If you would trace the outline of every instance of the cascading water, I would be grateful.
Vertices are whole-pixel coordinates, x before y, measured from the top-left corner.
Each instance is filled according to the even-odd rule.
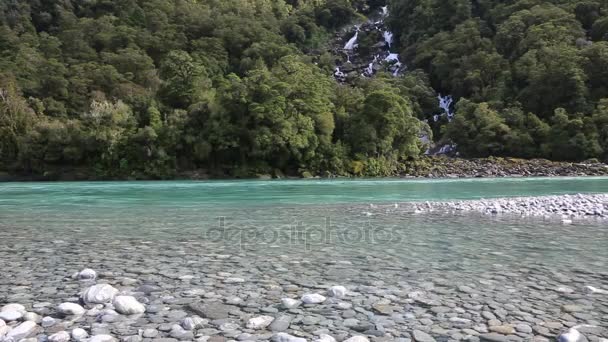
[[[344,50],[354,50],[358,45],[357,43],[359,31],[359,27],[356,27],[356,32],[354,36],[348,41],[344,47]]]
[[[381,6],[382,16],[384,17],[388,17],[389,13],[388,8],[388,6],[383,6],[382,8]]]
[[[394,36],[392,32],[388,31],[384,31],[383,33],[383,37],[387,46],[389,47],[389,50],[392,46],[393,42],[393,36]]]
[[[454,101],[452,96],[451,95],[443,96],[440,94],[438,96],[439,104],[440,108],[444,111],[444,115],[448,118],[448,122],[452,120],[454,116],[454,113],[452,107]]]
[[[365,71],[365,75],[368,76],[373,76],[374,72],[375,72],[374,67],[374,66],[377,62],[379,58],[379,55],[376,55],[371,63],[368,64],[368,66]]]
[[[391,65],[391,69],[393,72],[393,76],[398,76],[400,72],[403,65],[402,64],[399,59],[399,55],[395,53],[390,53],[389,51],[389,55],[383,60]]]

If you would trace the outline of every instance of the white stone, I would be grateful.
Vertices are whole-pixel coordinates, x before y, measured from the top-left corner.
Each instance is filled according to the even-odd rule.
[[[608,290],[605,290],[593,287],[594,286],[586,286],[585,289],[586,292],[590,294],[608,294]]]
[[[113,304],[117,312],[123,314],[127,315],[136,314],[140,314],[145,312],[145,306],[137,301],[137,299],[132,296],[116,296],[114,299]]]
[[[188,317],[183,319],[181,323],[182,327],[186,330],[193,330],[201,328],[209,321],[205,320],[198,316],[194,316],[192,317]]]
[[[53,326],[56,322],[57,321],[53,318],[49,316],[46,316],[42,318],[41,323],[42,327],[48,327]]]
[[[81,315],[85,313],[85,309],[81,306],[77,304],[73,303],[69,303],[68,302],[60,304],[57,308],[57,311],[62,314],[65,315],[73,315],[77,316]]]
[[[272,337],[272,341],[277,342],[307,342],[307,340],[303,338],[299,338],[286,333],[278,333]]]
[[[587,341],[587,340],[579,331],[574,328],[570,328],[567,332],[560,334],[558,338],[558,342],[580,342]]]
[[[71,333],[72,339],[78,342],[85,340],[87,337],[88,339],[88,334],[84,329],[78,328],[74,328]]]
[[[78,273],[78,279],[81,280],[95,280],[97,277],[97,272],[91,269],[87,268],[85,269],[84,269]]]
[[[275,317],[269,316],[260,316],[249,319],[247,323],[247,328],[252,329],[257,329],[255,330],[263,329],[267,327],[273,322],[274,318]]]
[[[0,312],[0,319],[1,319],[7,322],[16,321],[22,318],[23,317],[23,313],[18,311],[12,310],[6,310]]]
[[[96,336],[92,336],[89,340],[89,342],[116,342],[116,339],[113,337],[109,335],[94,335]]]
[[[0,319],[0,327],[6,326],[6,324],[4,320]]]
[[[11,329],[9,326],[3,325],[5,326],[0,326],[0,341],[2,341],[2,337],[6,335]]]
[[[350,303],[345,302],[341,302],[337,305],[339,309],[343,310],[347,310],[352,308],[352,304]]]
[[[339,298],[343,298],[346,296],[347,290],[344,286],[332,286],[328,291],[328,295],[331,297]]]
[[[23,320],[26,321],[32,321],[38,324],[41,320],[41,317],[37,314],[33,312],[28,312],[23,316]]]
[[[343,341],[346,342],[369,342],[369,341],[366,337],[360,336],[355,336]]]
[[[0,309],[0,312],[7,311],[17,311],[22,313],[22,314],[26,312],[26,310],[24,306],[20,304],[12,303],[5,305]]]
[[[224,283],[228,284],[239,283],[244,283],[245,281],[246,280],[242,278],[232,277],[233,278],[228,278],[224,280]]]
[[[92,286],[88,288],[83,292],[81,297],[83,301],[87,304],[99,304],[110,303],[118,293],[117,289],[108,284],[98,284]]]
[[[327,298],[319,294],[306,294],[302,296],[301,301],[306,304],[318,304],[324,302],[326,299]]]
[[[110,335],[106,335],[102,334],[100,335],[96,335],[92,336],[89,340],[89,342],[115,342],[116,340],[115,338]]]
[[[325,334],[321,334],[318,338],[313,341],[316,342],[336,342],[335,338],[332,337],[332,336]]]
[[[20,324],[8,332],[5,337],[7,340],[11,340],[18,341],[33,335],[36,333],[38,327],[36,323],[31,321],[27,321]]]
[[[298,300],[290,298],[284,298],[281,300],[282,302],[283,307],[290,309],[298,307],[302,302]]]
[[[58,332],[49,336],[48,339],[49,342],[68,342],[70,339],[70,334],[65,331],[61,331],[59,332]]]

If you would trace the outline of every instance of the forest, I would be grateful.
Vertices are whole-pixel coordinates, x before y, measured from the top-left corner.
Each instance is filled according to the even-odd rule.
[[[168,179],[187,171],[199,171],[213,177],[300,176],[326,175],[387,176],[398,172],[406,163],[421,158],[430,147],[425,135],[438,144],[456,144],[459,157],[508,157],[576,161],[608,158],[608,0],[232,0],[5,0],[0,3],[0,170],[15,174],[50,175],[69,172],[93,179]],[[397,77],[382,71],[372,77],[361,76],[344,83],[335,81],[333,73],[337,57],[330,48],[342,30],[377,12],[383,6],[389,6],[387,22],[407,71]],[[455,119],[431,120],[439,112],[437,94],[452,94],[455,100]]]

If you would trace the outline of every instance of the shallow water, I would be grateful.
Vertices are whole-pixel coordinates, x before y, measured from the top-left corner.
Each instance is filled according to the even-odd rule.
[[[608,192],[608,178],[521,178],[511,179],[426,180],[343,180],[265,181],[156,182],[44,183],[14,183],[0,184],[0,227],[6,236],[25,241],[30,239],[45,241],[64,238],[94,240],[120,239],[139,240],[193,241],[237,253],[242,248],[261,255],[288,252],[302,255],[328,248],[338,257],[375,256],[390,257],[424,269],[428,262],[481,267],[496,264],[520,264],[527,260],[544,263],[554,267],[601,268],[608,269],[608,251],[605,247],[608,231],[601,222],[580,222],[565,227],[555,221],[535,218],[495,217],[472,214],[427,213],[421,216],[393,206],[395,202],[489,198],[495,197]],[[373,205],[374,216],[367,215]],[[2,245],[12,240],[3,239]]]
[[[354,305],[359,327],[346,326],[345,315],[334,298],[321,305],[287,310],[293,319],[288,332],[311,339],[321,327],[331,335],[345,337],[364,334],[408,341],[414,329],[425,331],[441,341],[469,340],[472,328],[477,334],[487,332],[492,323],[482,316],[482,310],[495,312],[505,324],[534,326],[534,331],[514,331],[512,337],[523,341],[553,339],[565,328],[577,324],[608,326],[608,295],[586,293],[586,285],[608,290],[608,228],[604,221],[582,220],[564,226],[560,220],[437,211],[416,215],[409,206],[397,202],[608,192],[608,178],[541,178],[533,179],[236,181],[189,182],[0,183],[0,303],[18,302],[41,314],[60,318],[53,306],[64,301],[76,301],[80,292],[91,284],[70,279],[73,273],[87,267],[100,273],[100,280],[135,296],[149,308],[144,317],[112,319],[107,325],[100,316],[88,316],[68,326],[84,327],[90,334],[107,333],[117,336],[135,335],[140,328],[160,329],[159,323],[175,324],[191,302],[228,303],[236,296],[245,303],[231,306],[236,330],[222,331],[223,320],[211,321],[197,336],[216,334],[230,338],[244,332],[258,334],[258,340],[267,340],[271,332],[246,329],[245,324],[252,315],[268,314],[268,308],[285,314],[279,300],[284,297],[299,298],[303,293],[324,292],[329,285],[344,285],[354,294],[342,300]],[[390,301],[393,314],[375,312],[373,303]],[[560,313],[560,307],[575,304],[584,308],[584,312]],[[156,286],[158,293],[145,294],[137,289],[139,285]],[[608,331],[594,329],[585,333],[595,338],[607,335]],[[242,277],[244,283],[226,283],[228,276]],[[320,323],[309,324],[312,317]]]

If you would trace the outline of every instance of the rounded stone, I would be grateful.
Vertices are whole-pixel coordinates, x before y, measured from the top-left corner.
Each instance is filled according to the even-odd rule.
[[[78,273],[78,279],[81,280],[87,280],[85,281],[94,280],[97,278],[97,272],[91,269],[87,268],[85,269],[84,269]]]
[[[117,289],[108,284],[98,284],[92,286],[88,288],[82,293],[81,297],[84,303],[89,304],[101,304],[110,303],[118,293]]]
[[[70,334],[65,331],[60,331],[49,336],[48,339],[49,342],[68,342],[70,339]]]
[[[115,308],[116,312],[126,315],[136,314],[140,314],[145,312],[145,306],[137,301],[136,297],[130,296],[116,296],[113,301],[113,304]]]
[[[343,298],[346,296],[347,290],[344,286],[332,286],[328,291],[328,295],[331,297],[339,298]]]
[[[274,318],[274,317],[270,316],[267,316],[263,315],[265,316],[260,316],[249,319],[246,326],[250,329],[258,330],[263,329],[267,327],[273,322]]]
[[[80,328],[74,328],[71,333],[72,339],[73,339],[78,342],[85,340],[87,337],[88,339],[88,334],[84,329]]]
[[[1,319],[7,322],[17,321],[23,317],[23,313],[15,310],[6,310],[0,312],[0,319]]]
[[[62,303],[57,307],[57,311],[62,314],[65,315],[82,315],[84,314],[86,310],[81,306],[77,304],[73,303]]]
[[[327,298],[319,294],[306,294],[302,296],[301,301],[306,304],[319,304],[325,301],[326,299]]]

